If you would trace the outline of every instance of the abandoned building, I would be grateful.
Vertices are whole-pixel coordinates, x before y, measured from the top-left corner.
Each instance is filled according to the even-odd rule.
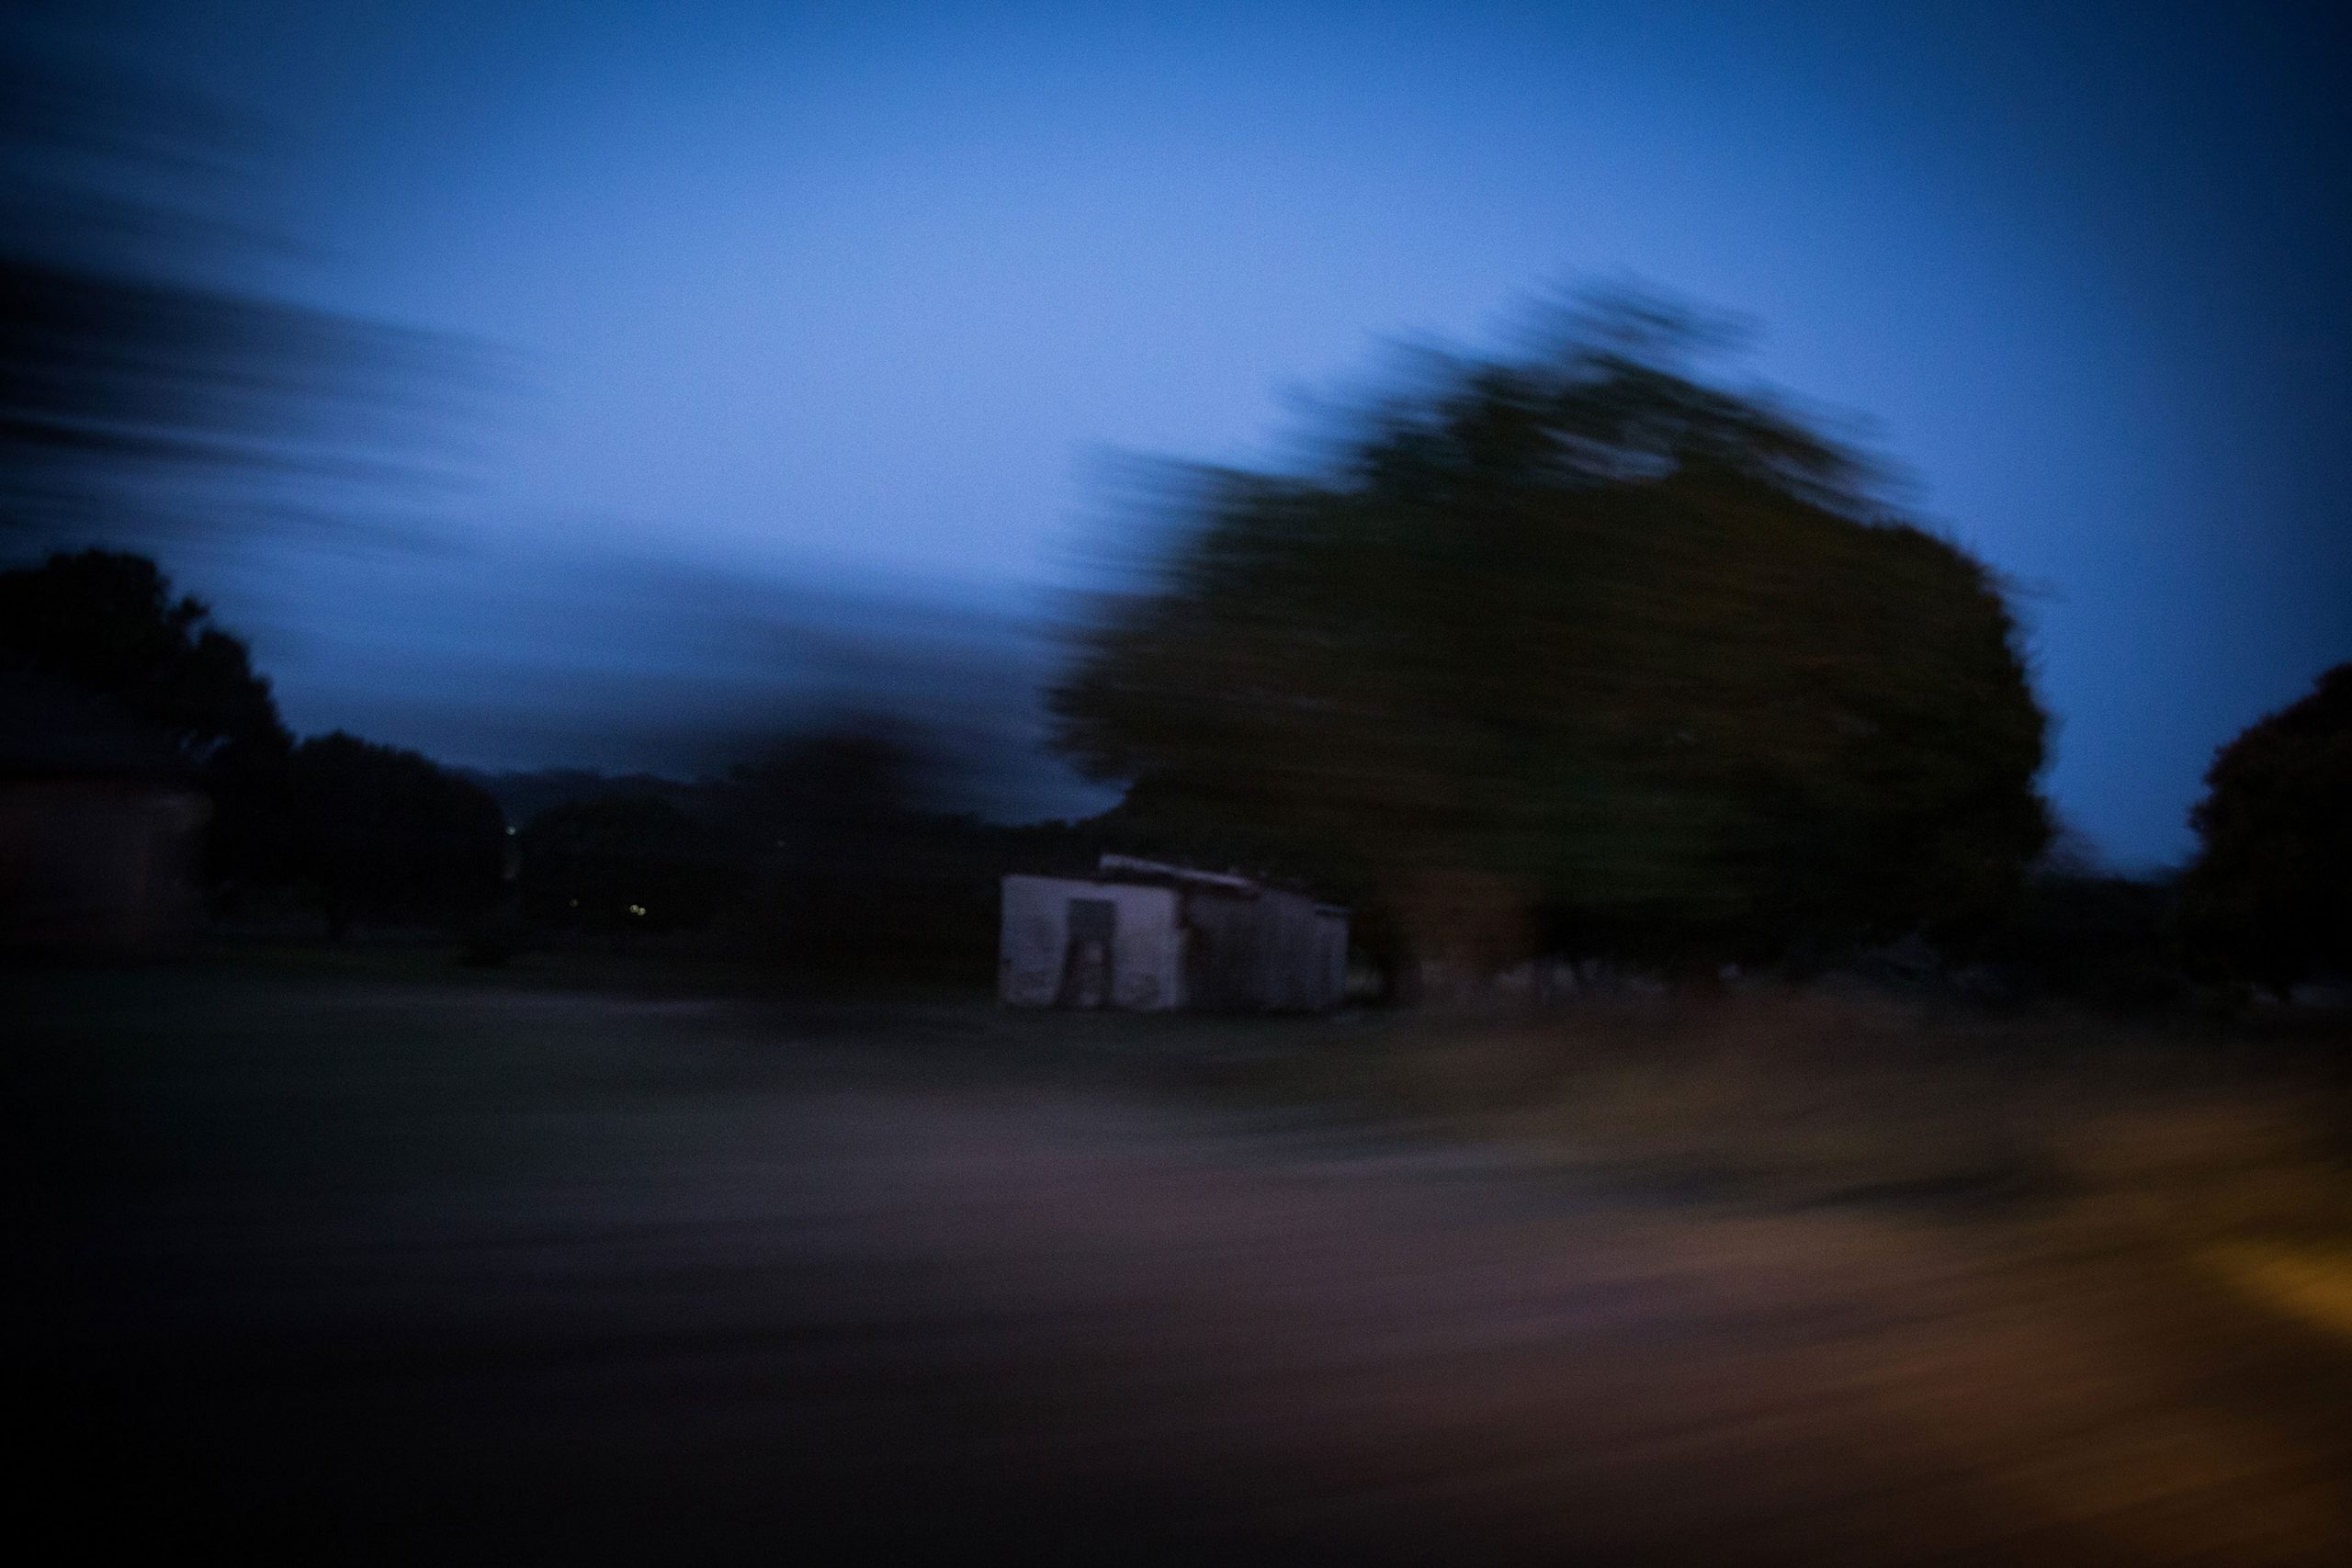
[[[1341,1005],[1348,967],[1348,911],[1238,875],[1204,872],[1107,853],[1091,878],[1008,874],[1002,881],[1000,990],[1002,1000],[1014,1006],[1172,1010],[1325,1011]]]

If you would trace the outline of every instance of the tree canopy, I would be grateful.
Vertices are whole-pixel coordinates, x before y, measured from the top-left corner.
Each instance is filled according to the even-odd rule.
[[[2326,671],[2305,697],[2253,725],[2219,751],[2206,777],[2207,792],[2190,814],[2201,848],[2183,882],[2183,930],[2196,955],[2227,974],[2282,989],[2313,974],[2352,972],[2352,662]]]
[[[105,694],[169,735],[192,763],[201,764],[234,748],[283,750],[288,742],[266,680],[254,671],[245,644],[211,622],[209,606],[190,596],[175,597],[168,581],[152,559],[127,553],[96,549],[52,555],[40,566],[0,570],[0,662],[72,682]]]
[[[254,671],[246,644],[213,623],[209,606],[192,596],[176,595],[153,560],[128,553],[96,549],[53,555],[40,565],[0,570],[0,666],[60,679],[98,694],[168,737],[204,784],[215,806],[206,841],[206,874],[216,885],[251,886],[282,877],[286,846],[280,787],[291,743],[266,679]]]
[[[417,920],[481,910],[493,903],[501,890],[508,852],[503,815],[488,792],[448,773],[418,752],[367,741],[339,731],[307,739],[291,754],[285,790],[292,874],[322,908],[333,935],[340,936],[360,920]]]
[[[254,671],[245,644],[212,623],[207,604],[177,594],[153,559],[119,551],[89,550],[53,556],[40,566],[0,571],[0,666],[63,680],[102,695],[171,739],[214,801],[207,847],[208,872],[223,893],[290,886],[307,892],[338,931],[363,919],[420,919],[481,908],[499,893],[506,839],[503,816],[492,796],[417,754],[337,733],[295,744],[280,718],[267,681]]]
[[[1187,525],[1143,592],[1116,603],[1083,635],[1074,672],[1054,695],[1061,742],[1085,768],[1170,814],[1238,826],[1287,846],[1297,863],[1382,900],[1421,949],[1561,943],[1731,950],[1963,924],[2002,901],[2049,833],[2037,785],[2046,732],[1999,583],[1952,543],[1883,513],[1856,459],[1767,399],[1727,392],[1679,369],[1655,318],[1609,323],[1527,359],[1457,363],[1357,423],[1321,472],[1186,471],[1181,494]]]

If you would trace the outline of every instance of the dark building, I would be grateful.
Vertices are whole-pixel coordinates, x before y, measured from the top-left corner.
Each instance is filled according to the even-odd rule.
[[[196,874],[209,801],[171,738],[95,694],[60,680],[20,672],[0,674],[0,946],[12,951],[141,951],[171,946],[193,934],[198,909]]]

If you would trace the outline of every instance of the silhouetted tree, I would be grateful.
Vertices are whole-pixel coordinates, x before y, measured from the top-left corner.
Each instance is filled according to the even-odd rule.
[[[485,791],[450,774],[417,752],[368,742],[340,731],[306,740],[292,753],[288,774],[289,872],[318,905],[334,937],[340,938],[360,920],[431,920],[472,914],[488,907],[501,892],[507,851],[505,825],[496,803]]]
[[[705,926],[736,893],[741,881],[734,843],[717,828],[659,798],[644,795],[609,795],[553,806],[534,818],[520,835],[522,899],[526,914],[553,923],[614,931],[665,931]]]
[[[2018,989],[2072,997],[2105,1006],[2142,1009],[2180,1000],[2184,983],[2172,949],[2171,923],[2178,892],[2169,878],[2127,875],[2098,868],[2084,860],[2053,856],[2027,875],[2007,921],[1984,935],[1973,955],[1994,963],[1993,973]]]
[[[2206,776],[2207,792],[2190,814],[2201,850],[2183,880],[2182,934],[2193,956],[2211,969],[2282,992],[2313,974],[2352,972],[2352,663],[2323,672],[2310,694],[2256,723],[2220,750]]]
[[[209,607],[191,596],[174,597],[170,582],[153,560],[107,549],[52,555],[41,566],[0,571],[0,656],[15,666],[61,677],[103,693],[170,734],[191,762],[200,764],[230,746],[284,745],[287,739],[266,681],[253,671],[245,644],[211,623]]]
[[[267,681],[254,671],[244,642],[211,623],[209,608],[193,597],[178,596],[153,560],[122,552],[90,550],[52,556],[40,566],[0,571],[0,665],[63,679],[100,694],[169,736],[209,790],[215,806],[208,837],[207,865],[213,881],[266,881],[281,873],[284,849],[280,792],[291,739],[281,722]]]
[[[1620,310],[1555,351],[1523,361],[1457,364],[1362,423],[1318,475],[1194,471],[1180,498],[1193,523],[1146,592],[1114,606],[1083,639],[1076,672],[1054,695],[1063,745],[1094,775],[1136,780],[1136,798],[1275,838],[1333,881],[1374,888],[1419,949],[1493,961],[1543,942],[1721,951],[1963,926],[2002,905],[2049,832],[2036,784],[2045,737],[2006,602],[1989,571],[1952,544],[1877,513],[1854,460],[1779,408],[1700,383],[1674,367],[1672,321]]]

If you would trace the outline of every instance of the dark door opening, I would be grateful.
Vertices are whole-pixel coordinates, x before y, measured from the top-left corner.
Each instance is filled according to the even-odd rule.
[[[1057,1006],[1093,1010],[1110,1005],[1114,996],[1116,904],[1109,899],[1072,898],[1067,904],[1066,943]]]

